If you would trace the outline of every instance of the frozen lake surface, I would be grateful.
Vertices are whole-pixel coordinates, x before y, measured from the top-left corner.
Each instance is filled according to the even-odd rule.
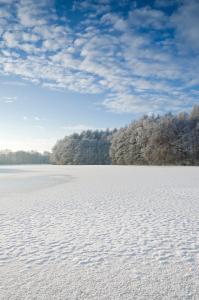
[[[51,299],[97,299],[101,300],[136,299],[199,299],[199,167],[107,166],[76,166],[24,165],[22,166],[0,166],[0,299],[28,299],[46,300]]]

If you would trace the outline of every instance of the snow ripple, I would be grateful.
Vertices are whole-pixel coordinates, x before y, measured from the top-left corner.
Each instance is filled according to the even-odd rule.
[[[8,168],[22,171],[14,172],[0,173],[1,182],[7,180],[7,184],[12,187],[16,181],[20,183],[22,189],[15,191],[4,189],[0,202],[0,236],[1,240],[0,249],[0,299],[127,299],[199,299],[199,167],[163,167],[117,166],[13,166]],[[43,179],[46,183],[41,185]],[[31,187],[28,191],[28,183]]]

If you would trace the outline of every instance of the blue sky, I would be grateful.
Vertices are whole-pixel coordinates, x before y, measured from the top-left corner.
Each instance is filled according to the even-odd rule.
[[[1,149],[49,151],[56,141],[66,135],[88,129],[118,128],[127,124],[144,114],[158,113],[162,114],[170,110],[174,113],[184,110],[189,111],[194,104],[199,104],[199,0],[157,0],[153,1],[103,0],[87,0],[83,1],[61,0],[0,0],[0,103],[1,107],[0,132]]]

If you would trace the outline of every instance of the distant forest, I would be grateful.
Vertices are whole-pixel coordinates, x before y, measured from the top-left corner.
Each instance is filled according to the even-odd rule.
[[[0,150],[0,164],[50,164],[50,159],[51,153],[46,151],[42,154],[36,151],[27,151],[29,152],[23,151],[18,151],[14,152],[10,150]]]
[[[149,116],[145,115],[137,120],[132,121],[129,125],[119,129],[100,131],[95,131],[87,130],[79,134],[75,133],[60,140],[58,140],[52,149],[52,153],[46,151],[42,154],[35,151],[26,152],[22,151],[13,152],[9,150],[4,150],[0,151],[0,164],[41,164],[76,165],[107,165],[111,164],[118,165],[199,165],[199,105],[194,105],[189,114],[183,111],[174,116],[171,112],[161,116]]]
[[[174,115],[170,112],[162,116],[149,116],[145,115],[138,119],[133,121],[127,126],[118,130],[94,131],[89,130],[84,131],[80,134],[75,133],[60,140],[56,143],[52,150],[51,159],[51,164],[99,164],[106,165],[110,164],[119,165],[199,165],[199,105],[194,105],[189,114],[183,111],[176,115]]]

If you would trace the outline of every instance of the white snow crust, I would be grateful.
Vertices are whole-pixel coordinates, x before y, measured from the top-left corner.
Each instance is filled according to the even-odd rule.
[[[199,299],[199,167],[119,166],[78,166],[25,165],[21,166],[0,166],[0,300],[25,299],[58,299],[62,300],[69,299],[144,299]]]

